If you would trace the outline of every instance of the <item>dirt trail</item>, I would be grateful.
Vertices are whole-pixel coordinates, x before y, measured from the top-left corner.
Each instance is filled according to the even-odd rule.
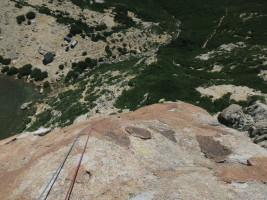
[[[202,48],[206,48],[207,44],[208,44],[209,40],[211,40],[216,33],[217,30],[221,25],[225,17],[226,17],[228,13],[228,9],[227,7],[225,15],[221,17],[219,23],[215,29],[214,30],[212,34],[211,34],[203,45]]]

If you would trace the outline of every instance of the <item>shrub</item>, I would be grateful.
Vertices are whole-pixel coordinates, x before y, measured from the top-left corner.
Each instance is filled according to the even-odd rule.
[[[21,16],[17,16],[16,19],[18,24],[20,24],[26,20],[25,16],[23,15],[19,15]]]
[[[36,107],[33,107],[29,109],[27,114],[28,116],[32,116],[36,113],[37,109]]]
[[[72,38],[73,36],[73,34],[69,33],[68,32],[67,37],[68,37]]]
[[[39,12],[40,13],[48,15],[51,15],[51,12],[49,8],[44,6],[42,7],[40,7]]]
[[[2,63],[3,59],[3,58],[0,54],[0,63]]]
[[[41,81],[48,77],[48,76],[47,72],[42,72],[40,69],[36,68],[34,69],[33,69],[31,74],[31,78],[34,78],[35,81]]]
[[[20,9],[23,7],[23,6],[17,3],[16,2],[15,7],[16,7]]]
[[[112,55],[112,51],[111,51],[109,46],[107,45],[105,48],[105,50],[107,54],[107,56],[111,56]]]
[[[72,63],[72,68],[76,68],[74,67],[78,64],[75,62]]]
[[[68,52],[69,51],[69,47],[66,47],[65,51]]]
[[[87,54],[87,52],[83,52],[82,55],[82,56],[86,56]]]
[[[9,66],[4,66],[1,71],[3,73],[7,72],[9,70]]]
[[[2,64],[5,65],[9,65],[11,63],[11,59],[9,58],[5,58],[2,60]]]
[[[128,13],[127,7],[120,5],[121,6],[117,6],[114,10],[116,13],[114,19],[115,21],[124,25],[127,27],[131,27],[131,26],[135,25],[135,23],[132,18],[128,16],[127,11]]]
[[[106,29],[107,27],[108,26],[104,23],[103,23],[99,24],[99,25],[95,27],[95,31],[102,31]]]
[[[78,24],[72,24],[70,29],[70,33],[74,35],[81,34],[83,32],[83,28]]]
[[[8,69],[7,74],[9,75],[13,75],[18,73],[18,69],[16,67],[12,67]]]
[[[64,69],[64,65],[62,63],[60,66],[59,64],[59,69],[62,70]]]
[[[88,58],[85,59],[85,62],[89,64],[91,63],[92,59],[88,57]]]
[[[89,58],[86,58],[85,61],[86,62],[88,67],[91,69],[93,69],[97,64],[97,60]]]
[[[31,121],[31,119],[27,117],[28,118],[25,118],[19,126],[17,126],[14,132],[15,133],[19,133],[23,132],[26,128],[27,124],[29,124]]]
[[[135,50],[130,50],[130,53],[135,54],[138,52]]]
[[[94,33],[91,38],[92,41],[94,42],[98,42],[98,39]]]
[[[25,65],[21,68],[18,70],[19,76],[20,74],[23,78],[23,76],[27,76],[31,74],[32,70],[32,65],[31,64],[27,64]]]
[[[45,81],[43,85],[44,88],[50,87],[48,86],[50,85],[48,81]]]
[[[34,131],[38,129],[39,127],[44,126],[50,121],[52,117],[51,110],[45,110],[45,111],[38,115],[36,119],[32,125],[26,130],[30,131]]]
[[[65,79],[67,81],[75,77],[75,72],[72,70],[68,72]]]
[[[128,86],[133,87],[134,85],[134,83],[131,79],[128,83]]]
[[[33,12],[31,11],[26,14],[26,18],[30,20],[35,18],[36,16],[37,15]]]

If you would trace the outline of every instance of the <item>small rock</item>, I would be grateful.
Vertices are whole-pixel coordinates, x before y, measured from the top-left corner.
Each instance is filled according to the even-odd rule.
[[[254,142],[257,143],[257,144],[267,140],[267,134],[263,134],[265,135],[258,136],[254,138]]]
[[[51,131],[51,128],[41,128],[43,127],[39,128],[38,130],[33,132],[33,135],[39,136],[43,136],[47,134]]]
[[[256,101],[256,102],[252,104],[252,105],[248,107],[249,114],[254,118],[255,122],[264,121],[266,121],[267,119],[267,105],[260,102],[261,101]]]
[[[32,103],[32,101],[25,103],[22,104],[20,108],[21,110],[25,110],[29,108]]]
[[[39,54],[43,55],[47,53],[44,49],[40,48],[39,47],[38,53],[39,51]]]
[[[56,76],[56,81],[58,82],[62,80],[62,77],[58,76],[57,78]]]
[[[251,137],[254,137],[258,135],[258,136],[267,134],[267,121],[264,122],[263,120],[262,122],[258,122],[253,125],[249,130],[249,133]]]

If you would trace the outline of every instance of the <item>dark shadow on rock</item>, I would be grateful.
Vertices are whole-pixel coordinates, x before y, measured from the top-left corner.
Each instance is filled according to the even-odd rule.
[[[130,134],[135,137],[138,137],[142,139],[151,139],[151,133],[147,130],[142,128],[134,127],[126,127],[125,130]]]
[[[212,159],[216,162],[220,163],[225,161],[226,156],[230,155],[232,153],[231,150],[230,150],[219,142],[214,140],[215,139],[211,136],[205,136],[197,135],[196,138],[200,146],[201,150],[205,155],[208,158]]]

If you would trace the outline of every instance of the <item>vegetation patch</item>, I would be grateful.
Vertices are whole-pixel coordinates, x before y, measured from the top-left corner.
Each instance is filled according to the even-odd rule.
[[[126,80],[127,87],[116,100],[115,106],[120,110],[127,109],[134,110],[140,107],[158,102],[163,98],[167,101],[181,100],[204,108],[210,112],[215,113],[234,103],[246,106],[258,99],[264,100],[262,96],[253,96],[244,101],[237,102],[231,99],[229,93],[214,101],[211,96],[203,96],[195,88],[216,85],[229,84],[237,86],[245,86],[267,94],[266,84],[258,75],[261,70],[266,70],[266,57],[267,33],[263,27],[267,27],[266,2],[257,0],[217,0],[204,0],[200,4],[199,0],[185,1],[171,0],[167,1],[153,0],[130,0],[126,2],[122,0],[107,0],[101,4],[94,1],[84,0],[70,0],[82,9],[89,9],[103,12],[107,8],[113,8],[114,20],[118,24],[109,31],[104,23],[89,27],[83,15],[78,19],[71,18],[67,12],[54,11],[45,6],[35,7],[39,12],[56,17],[58,23],[69,25],[70,29],[69,36],[80,34],[83,38],[87,36],[96,42],[100,40],[104,41],[114,33],[122,32],[129,28],[138,26],[128,14],[129,10],[142,20],[160,23],[152,29],[156,33],[167,33],[173,36],[169,44],[160,47],[156,53],[156,62],[148,65],[139,58],[133,58],[120,62],[108,64],[103,64],[88,57],[83,61],[72,63],[72,69],[66,74],[65,83],[70,89],[61,93],[57,96],[51,97],[46,102],[48,106],[46,110],[37,115],[36,121],[32,124],[31,129],[41,126],[63,126],[71,124],[76,117],[93,109],[100,98],[104,97],[108,99],[115,98],[107,87],[113,85],[119,88],[123,81],[124,76],[133,75],[131,80]],[[136,50],[128,51],[128,44],[116,45],[117,41],[123,43],[123,38],[110,38],[110,42],[105,48],[107,58],[114,58],[113,51],[119,52],[119,55],[136,54]],[[235,45],[242,42],[243,46],[227,49],[224,45]],[[257,17],[245,18],[250,13],[257,13]],[[200,55],[211,55],[204,59],[200,59]],[[215,66],[221,66],[220,71],[213,70]],[[1,69],[6,72],[10,69],[6,67]],[[35,72],[37,77],[41,76],[39,72]],[[120,72],[118,74],[112,73],[116,71]],[[81,56],[87,56],[85,52]],[[63,66],[58,67],[63,70]],[[64,50],[69,51],[68,47]]]

